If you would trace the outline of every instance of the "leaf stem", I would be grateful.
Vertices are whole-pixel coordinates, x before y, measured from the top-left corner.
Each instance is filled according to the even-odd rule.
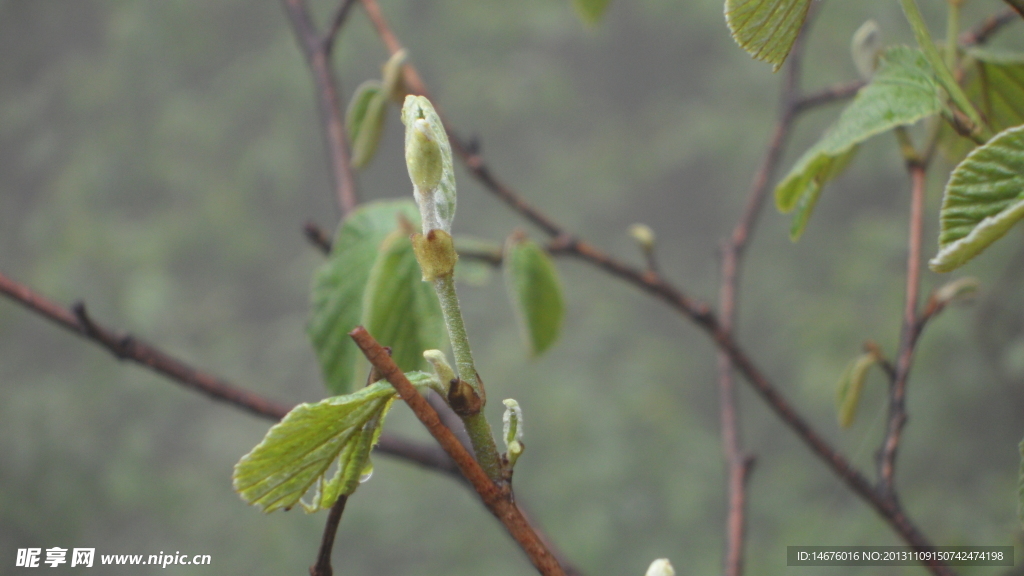
[[[980,132],[982,138],[986,140],[992,137],[991,131],[986,125],[977,111],[953,77],[938,51],[925,23],[915,0],[900,0],[904,12],[918,43],[926,58],[935,70],[938,81],[947,92],[952,101],[967,117],[974,124],[973,128]]]
[[[963,0],[948,0],[947,21],[947,28],[945,42],[945,63],[947,67],[954,74],[958,66],[958,41],[960,21],[960,10]]]
[[[479,396],[481,400],[481,412],[462,417],[477,458],[491,480],[497,482],[503,478],[503,472],[497,448],[490,425],[483,414],[482,409],[486,402],[486,393],[475,367],[454,283],[454,275],[448,274],[434,280],[433,285],[438,296],[451,343],[459,378],[468,383]]]

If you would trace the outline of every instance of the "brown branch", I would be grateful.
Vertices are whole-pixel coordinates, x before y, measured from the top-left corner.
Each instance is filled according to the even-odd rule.
[[[120,360],[127,360],[143,366],[182,385],[189,390],[195,391],[259,417],[275,421],[284,417],[291,408],[243,389],[225,380],[202,371],[132,336],[123,334],[95,322],[89,315],[83,303],[76,304],[73,312],[63,308],[23,285],[0,273],[0,294],[38,315],[77,335],[103,347]],[[435,447],[420,444],[386,434],[381,436],[377,451],[406,460],[432,470],[460,478],[457,468],[448,456]]]
[[[331,49],[334,37],[333,32],[321,39],[313,23],[305,0],[282,0],[286,12],[299,45],[313,74],[325,135],[336,200],[343,216],[352,211],[358,203],[342,111],[341,111],[338,86],[331,63]]]
[[[1001,12],[990,16],[973,28],[966,31],[961,34],[958,39],[960,45],[965,46],[981,45],[987,42],[989,38],[1009,23],[1017,20],[1018,14],[1012,9],[1009,8]]]
[[[507,483],[497,484],[491,481],[483,469],[470,453],[447,427],[442,424],[436,412],[416,390],[391,358],[364,328],[358,327],[349,334],[373,366],[391,383],[402,398],[457,465],[462,474],[470,483],[485,505],[501,522],[527,555],[537,570],[544,575],[565,575],[563,570],[538,533],[529,523],[515,504],[510,487]]]
[[[853,97],[866,83],[861,80],[838,84],[824,88],[812,93],[804,95],[794,100],[792,104],[793,114],[799,114],[811,109],[843,100]]]
[[[329,512],[317,557],[316,564],[309,569],[310,576],[333,576],[333,570],[331,564],[331,554],[337,531],[348,497],[347,495],[341,495],[336,502],[331,508]]]
[[[331,237],[326,231],[310,219],[303,225],[303,232],[307,240],[322,253],[325,255],[329,255],[331,251],[333,242]]]

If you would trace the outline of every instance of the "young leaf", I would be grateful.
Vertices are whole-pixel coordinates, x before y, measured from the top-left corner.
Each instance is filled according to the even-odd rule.
[[[611,0],[573,0],[573,6],[578,15],[583,22],[588,25],[595,25],[600,22],[605,13]]]
[[[362,323],[375,338],[384,345],[392,348],[392,358],[402,370],[412,370],[424,367],[423,351],[442,347],[445,331],[437,298],[431,285],[422,281],[420,267],[416,260],[407,230],[398,229],[387,237],[381,246],[379,254],[369,275],[364,296]]]
[[[775,196],[778,209],[785,214],[800,206],[791,231],[791,239],[796,240],[800,236],[824,184],[838,175],[849,161],[857,145],[871,137],[899,126],[909,125],[943,110],[941,91],[934,79],[932,69],[919,50],[898,46],[889,49],[881,56],[879,66],[870,82],[841,114],[835,125],[810,149],[801,157],[783,180],[776,186]]]
[[[928,264],[935,272],[949,272],[964,264],[1006,233],[1018,221],[1024,218],[1024,125],[1003,131],[968,155],[954,170],[946,187],[940,214],[939,252]]]
[[[346,125],[350,142],[352,147],[352,155],[351,162],[353,167],[360,168],[366,166],[375,154],[384,126],[387,99],[388,95],[384,91],[380,82],[375,80],[368,80],[358,86],[346,113]]]
[[[403,81],[403,72],[407,56],[407,52],[404,48],[393,54],[386,63],[382,66],[382,83],[383,93],[393,101],[400,104],[408,92]]]
[[[344,450],[348,458],[340,459],[338,475],[352,476],[349,466],[356,463],[360,473],[365,461],[355,457],[355,451],[349,448],[361,443],[364,424],[385,412],[395,395],[395,390],[386,382],[381,382],[349,395],[333,397],[314,404],[300,404],[269,430],[263,441],[236,464],[233,477],[234,488],[247,503],[259,506],[263,511],[268,513],[280,508],[290,509],[326,472]],[[333,503],[322,497],[313,503],[313,508],[330,507]]]
[[[876,355],[869,353],[862,355],[852,362],[844,371],[837,385],[837,408],[839,425],[843,428],[848,428],[854,421],[867,372],[870,367],[877,363],[878,359]]]
[[[400,215],[414,224],[420,219],[415,205],[409,200],[366,203],[349,215],[339,228],[329,260],[314,273],[311,294],[311,311],[307,329],[319,360],[328,390],[336,394],[352,391],[365,380],[354,373],[360,350],[347,335],[363,318],[362,306],[366,285],[377,257],[378,250],[385,238],[398,227],[398,219]]]
[[[782,65],[791,50],[806,17],[810,4],[810,0],[725,0],[725,14],[727,23],[734,40],[756,59],[773,64],[773,70],[777,71]]]
[[[258,506],[265,512],[292,508],[310,488],[317,484],[314,502],[304,507],[308,512],[331,507],[339,496],[353,493],[358,486],[360,476],[367,465],[370,451],[378,439],[384,416],[397,396],[392,386],[386,381],[380,381],[351,394],[329,398],[314,404],[303,403],[295,407],[277,424],[270,428],[263,440],[236,464],[233,475],[233,488],[247,503]],[[419,372],[406,374],[414,385],[421,388],[432,384],[433,376]],[[324,475],[337,458],[339,470],[331,480],[325,480]]]
[[[514,236],[507,243],[503,265],[508,294],[516,310],[525,340],[535,355],[541,354],[557,339],[564,315],[564,307],[561,289],[556,270],[547,253],[532,241]]]

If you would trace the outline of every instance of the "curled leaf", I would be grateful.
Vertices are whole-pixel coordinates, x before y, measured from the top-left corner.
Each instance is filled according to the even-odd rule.
[[[882,37],[881,30],[876,21],[869,19],[854,33],[851,43],[851,55],[860,76],[866,81],[870,79],[878,65],[878,60],[882,50]]]
[[[352,148],[352,167],[361,168],[366,166],[374,156],[383,132],[387,99],[380,82],[375,80],[368,80],[358,86],[350,102],[346,115],[346,125]]]
[[[851,426],[855,418],[867,372],[870,368],[878,362],[878,357],[872,353],[866,353],[854,360],[846,369],[838,382],[836,399],[839,425],[844,428]]]
[[[404,48],[394,53],[384,65],[382,69],[382,83],[383,93],[390,99],[396,103],[401,103],[408,92],[403,81],[403,70],[407,56],[407,52]]]
[[[947,305],[951,303],[968,301],[973,297],[980,287],[980,283],[977,278],[971,277],[964,277],[952,281],[942,286],[935,291],[934,296],[935,300],[942,305]]]

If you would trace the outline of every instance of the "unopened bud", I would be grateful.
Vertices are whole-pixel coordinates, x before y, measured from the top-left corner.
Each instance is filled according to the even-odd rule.
[[[443,168],[440,148],[437,142],[430,133],[429,125],[425,119],[420,118],[414,121],[413,125],[409,128],[411,135],[407,143],[406,154],[407,165],[410,177],[413,183],[423,191],[430,191],[437,187],[440,181]]]
[[[646,253],[653,250],[656,238],[653,230],[645,224],[637,223],[630,226],[628,229],[629,234]]]
[[[644,576],[675,576],[674,568],[668,559],[658,559],[652,562]]]

